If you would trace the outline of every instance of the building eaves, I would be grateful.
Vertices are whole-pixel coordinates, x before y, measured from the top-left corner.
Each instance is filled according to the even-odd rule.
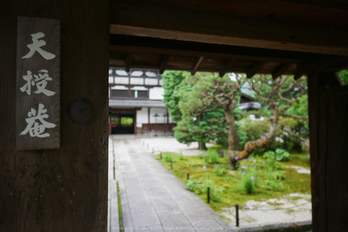
[[[109,99],[109,107],[114,108],[125,108],[144,107],[151,107],[162,108],[166,108],[166,105],[160,100],[139,100],[113,99]]]

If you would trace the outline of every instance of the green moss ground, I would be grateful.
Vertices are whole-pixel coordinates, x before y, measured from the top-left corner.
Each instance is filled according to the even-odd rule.
[[[184,183],[187,184],[187,173],[190,173],[190,180],[195,180],[204,182],[207,178],[207,172],[209,179],[214,181],[215,187],[223,187],[224,191],[219,196],[220,201],[211,201],[209,205],[216,211],[220,212],[222,208],[232,206],[238,203],[242,209],[244,203],[250,200],[260,201],[278,197],[292,193],[310,193],[310,175],[297,173],[294,169],[285,166],[300,166],[309,169],[309,156],[301,154],[291,154],[290,162],[276,162],[276,170],[269,172],[267,164],[268,161],[260,156],[252,158],[257,162],[251,162],[247,159],[246,161],[240,161],[241,169],[234,171],[229,170],[224,175],[219,176],[214,172],[214,168],[218,165],[223,168],[228,168],[226,157],[219,157],[215,163],[205,163],[204,157],[192,156],[187,156],[183,157],[179,154],[169,153],[162,153],[162,159],[160,159],[160,155],[156,155],[156,158],[169,170]],[[241,170],[248,171],[252,168],[255,168],[257,185],[254,192],[249,194],[243,189]],[[277,191],[264,188],[264,181],[275,172],[282,172],[284,179],[280,180],[284,187],[282,191]],[[197,195],[206,203],[207,199],[206,194],[202,193]],[[173,160],[173,169],[171,169],[171,164],[168,160],[168,156],[171,156]],[[167,156],[167,162],[165,158]]]

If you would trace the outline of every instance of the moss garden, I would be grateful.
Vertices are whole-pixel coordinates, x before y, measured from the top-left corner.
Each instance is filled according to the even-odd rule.
[[[261,201],[282,196],[291,193],[305,193],[309,194],[311,190],[309,168],[310,170],[309,156],[306,154],[289,153],[282,149],[254,154],[243,160],[239,160],[238,170],[229,170],[226,155],[219,156],[217,148],[213,147],[203,154],[198,156],[183,156],[182,153],[177,154],[164,152],[155,156],[161,163],[187,186],[189,190],[193,192],[200,197],[203,201],[207,202],[207,187],[210,187],[210,207],[219,213],[222,208],[231,207],[238,203],[241,209],[246,201],[250,200]],[[189,173],[189,181],[187,179]],[[302,172],[297,170],[304,170]]]

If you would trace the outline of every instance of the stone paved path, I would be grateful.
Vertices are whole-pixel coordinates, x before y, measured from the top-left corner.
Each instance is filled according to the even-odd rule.
[[[181,182],[146,151],[144,147],[134,139],[121,139],[111,136],[109,139],[109,207],[108,228],[110,232],[119,231],[117,201],[116,182],[118,182],[120,193],[124,224],[126,232],[149,231],[153,232],[162,231],[178,231],[183,232],[190,231],[233,231],[229,225],[198,197],[194,194],[187,190],[186,186]]]

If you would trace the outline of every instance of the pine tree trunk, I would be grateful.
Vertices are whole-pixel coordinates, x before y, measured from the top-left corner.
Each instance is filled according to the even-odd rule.
[[[253,141],[249,141],[245,143],[244,150],[240,152],[239,152],[238,156],[237,156],[239,160],[248,157],[252,152],[258,148],[262,148],[268,146],[270,146],[275,140],[277,133],[278,128],[278,124],[280,113],[278,107],[274,107],[273,109],[272,107],[272,117],[270,118],[271,122],[270,129],[268,133],[265,138]]]
[[[198,146],[199,144],[198,148],[199,150],[206,151],[207,149],[206,144],[203,142],[198,142]]]
[[[237,168],[236,163],[237,165],[237,161],[234,159],[237,157],[239,150],[239,138],[237,132],[237,128],[235,123],[235,119],[233,113],[230,111],[225,110],[225,115],[227,123],[229,127],[228,134],[228,146],[227,159],[229,163],[229,168],[237,169],[235,168]]]
[[[278,109],[278,107],[274,107],[273,109],[272,107],[272,116],[270,120],[271,120],[270,130],[266,137],[268,140],[269,145],[270,143],[274,142],[277,134],[279,118],[280,113]]]

